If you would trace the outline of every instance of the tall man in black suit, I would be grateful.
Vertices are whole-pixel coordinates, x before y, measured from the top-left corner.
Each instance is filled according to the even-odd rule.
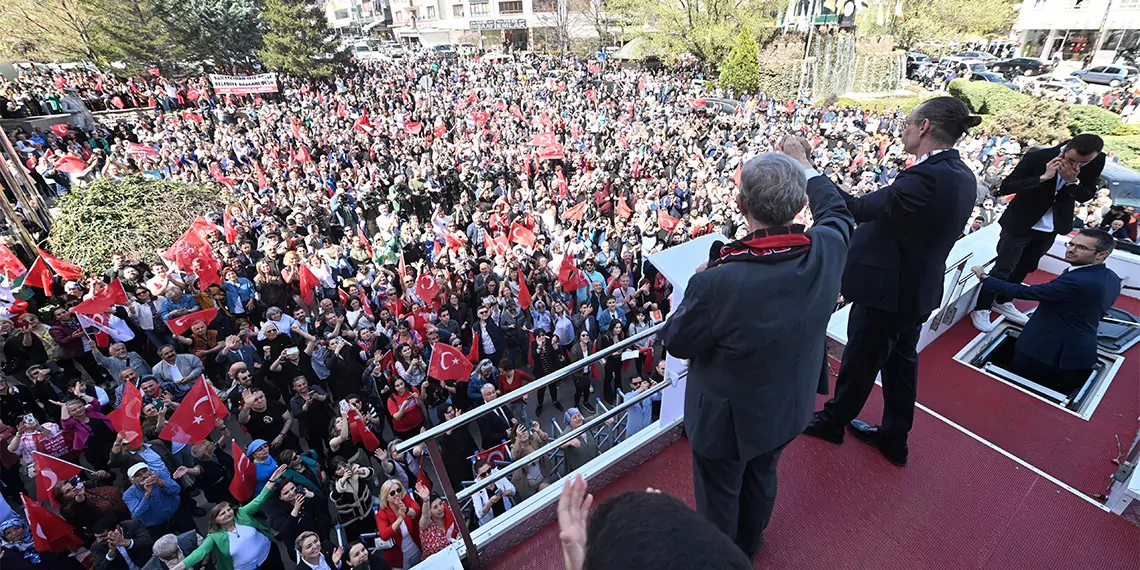
[[[1040,302],[1016,342],[1010,370],[1026,378],[1056,388],[1067,395],[1080,388],[1097,362],[1097,332],[1100,321],[1118,297],[1121,290],[1121,279],[1104,264],[1115,246],[1114,239],[1102,230],[1083,229],[1067,243],[1065,259],[1072,266],[1050,282],[1031,286],[1008,282],[984,273],[983,267],[973,267],[972,271],[980,278],[983,291],[995,291],[1013,298]]]
[[[1021,283],[1027,275],[1037,269],[1040,258],[1049,250],[1058,234],[1067,234],[1073,230],[1073,212],[1076,204],[1090,200],[1095,196],[1099,178],[1105,163],[1102,138],[1093,134],[1081,134],[1059,146],[1029,152],[1023,157],[1014,170],[1000,185],[998,195],[1015,194],[999,221],[1002,230],[997,247],[997,259],[990,273],[991,277],[1016,284]],[[982,332],[992,331],[995,325],[990,322],[991,309],[1020,324],[1025,324],[1027,317],[1013,306],[1008,297],[993,289],[982,288],[971,316],[972,324]]]
[[[805,177],[811,147],[801,138],[788,138],[779,144],[789,156],[769,152],[744,164],[736,205],[747,220],[748,236],[713,250],[708,268],[695,274],[688,282],[681,303],[669,317],[660,337],[671,355],[690,360],[684,407],[685,429],[693,450],[693,469],[697,511],[727,534],[750,557],[758,552],[775,502],[777,462],[785,446],[801,432],[810,419],[824,356],[824,334],[838,294],[841,271],[854,222],[833,184],[813,171]],[[816,221],[809,231],[791,223],[806,201]]]
[[[908,458],[907,435],[912,426],[917,387],[917,345],[921,325],[942,301],[946,258],[971,213],[976,199],[976,178],[952,145],[970,128],[980,123],[980,117],[971,116],[964,103],[951,97],[939,97],[924,102],[909,114],[901,134],[905,150],[918,158],[911,167],[901,172],[891,185],[861,197],[842,194],[858,225],[853,235],[842,282],[843,296],[853,303],[849,314],[848,339],[838,376],[835,395],[814,417],[804,434],[842,444],[845,424],[855,437],[878,448],[891,462],[904,466]],[[881,371],[885,404],[881,426],[872,426],[855,419],[862,409]]]

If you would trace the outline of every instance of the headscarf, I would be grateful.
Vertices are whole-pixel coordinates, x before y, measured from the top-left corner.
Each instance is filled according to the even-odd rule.
[[[568,426],[573,415],[577,414],[581,415],[579,409],[575,407],[571,407],[565,411],[564,420]]]
[[[34,549],[34,538],[27,523],[21,517],[15,516],[0,522],[0,547],[6,550],[14,550],[22,553],[24,559],[28,560],[33,564],[38,564],[41,562],[39,553]],[[24,531],[22,539],[16,542],[11,542],[4,536],[4,532],[8,529],[17,526],[22,527]]]

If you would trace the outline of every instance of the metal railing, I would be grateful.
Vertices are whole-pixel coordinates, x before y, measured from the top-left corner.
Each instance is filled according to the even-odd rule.
[[[418,445],[434,439],[442,434],[476,421],[481,417],[508,403],[521,399],[531,392],[535,392],[567,377],[584,368],[600,361],[609,356],[657,334],[665,326],[663,322],[627,338],[620,342],[608,347],[603,351],[597,351],[577,361],[571,363],[542,378],[538,379],[458,416],[397,444],[395,449],[397,453],[403,453]]]
[[[973,256],[972,251],[958,261],[948,265],[944,272],[944,276],[954,271],[954,276],[951,282],[950,292],[943,295],[942,304],[936,315],[930,325],[930,330],[938,330],[944,323],[953,318],[954,313],[950,311],[954,306],[952,302],[953,297],[959,286],[959,280],[962,274],[965,270],[966,265]]]

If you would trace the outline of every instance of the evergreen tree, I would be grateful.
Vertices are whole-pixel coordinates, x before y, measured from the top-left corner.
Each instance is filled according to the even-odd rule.
[[[258,0],[154,0],[167,32],[174,41],[185,49],[186,58],[191,63],[201,63],[224,68],[228,71],[248,69],[247,64],[261,41],[261,36]],[[152,30],[139,30],[139,34],[150,34]]]
[[[186,50],[182,45],[173,40],[159,14],[158,0],[92,0],[91,4],[94,8],[96,34],[93,35],[94,50],[102,63],[123,63],[129,72],[138,72],[151,67],[157,67],[165,73],[176,73],[181,70],[181,64],[186,56]]]
[[[266,28],[263,38],[263,47],[256,52],[260,60],[269,69],[296,74],[322,76],[331,75],[338,66],[345,64],[345,57],[339,50],[334,35],[328,26],[325,14],[321,5],[304,0],[265,0],[262,15]]]
[[[744,25],[736,37],[733,47],[720,67],[720,83],[722,87],[726,88],[732,87],[737,98],[742,95],[755,93],[759,85],[759,46],[748,26]]]

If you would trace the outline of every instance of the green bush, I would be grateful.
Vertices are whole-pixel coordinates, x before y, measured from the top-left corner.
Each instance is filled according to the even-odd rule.
[[[192,186],[182,182],[164,180],[158,181],[134,175],[116,181],[101,179],[85,188],[74,188],[56,203],[59,213],[54,220],[49,238],[55,255],[84,267],[88,271],[102,271],[109,267],[110,255],[116,253],[144,261],[154,259],[156,248],[168,248],[185,232],[196,217],[223,208],[222,198],[217,190],[209,186]]]
[[[948,88],[950,95],[963,101],[972,112],[982,114],[997,114],[1010,107],[1030,97],[1017,92],[1002,85],[983,81],[969,81],[965,79],[956,79],[951,81]]]
[[[1123,124],[1116,128],[1109,134],[1113,136],[1129,136],[1140,135],[1140,124]]]
[[[734,88],[735,93],[739,95],[755,93],[760,82],[759,61],[759,49],[756,39],[751,33],[748,26],[744,24],[735,40],[734,46],[721,66],[719,79],[722,86]]]
[[[1092,105],[1077,104],[1069,107],[1069,116],[1070,122],[1068,126],[1073,135],[1084,133],[1089,133],[1101,135],[1108,135],[1121,126],[1121,120],[1119,115],[1105,109]]]
[[[948,91],[950,95],[964,102],[971,111],[975,113],[981,113],[984,104],[986,92],[980,82],[972,82],[965,79],[958,78],[951,81],[948,86]]]
[[[1069,121],[1066,104],[1053,100],[1025,97],[993,116],[992,128],[1004,132],[1023,141],[1033,140],[1035,144],[1042,145],[1050,144],[1054,140],[1064,140],[1069,136],[1068,125]]]
[[[1105,144],[1105,152],[1114,151],[1119,158],[1121,163],[1131,168],[1140,170],[1140,135],[1132,135],[1128,136],[1103,136]]]

